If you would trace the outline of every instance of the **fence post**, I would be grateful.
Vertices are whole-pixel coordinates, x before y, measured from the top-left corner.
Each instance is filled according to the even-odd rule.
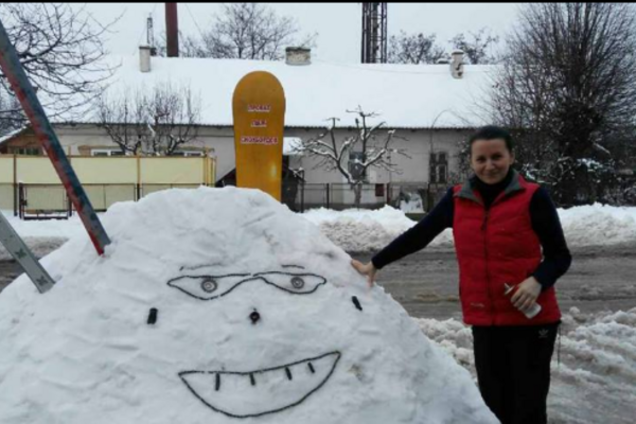
[[[24,196],[24,188],[22,183],[18,183],[18,189],[19,193],[18,202],[19,210],[19,214],[20,220],[24,218],[23,208]]]
[[[330,209],[330,184],[328,183],[326,183],[326,195],[327,205],[327,209]]]
[[[137,169],[137,176],[136,193],[136,197],[137,195],[136,201],[139,201],[141,197],[141,164],[140,157],[137,153],[136,159]]]
[[[304,213],[305,209],[304,208],[304,198],[305,186],[305,182],[303,178],[301,181],[301,200],[300,209],[301,213]]]
[[[13,181],[14,203],[14,217],[19,215],[18,214],[19,208],[18,202],[19,200],[18,191],[17,166],[18,165],[17,160],[17,154],[14,153],[13,158]]]

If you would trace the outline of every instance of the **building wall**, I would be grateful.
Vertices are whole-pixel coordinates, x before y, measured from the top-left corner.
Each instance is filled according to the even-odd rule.
[[[390,172],[377,168],[369,170],[368,177],[369,183],[425,183],[429,181],[429,161],[431,152],[446,152],[449,159],[449,172],[456,172],[458,164],[458,143],[470,134],[471,130],[438,129],[434,130],[397,130],[392,145],[394,149],[404,150],[409,158],[392,152],[390,161],[397,166],[398,172]],[[217,181],[235,168],[233,129],[228,127],[208,127],[200,129],[196,140],[183,148],[206,150],[217,159],[216,177]],[[117,148],[105,132],[94,125],[78,125],[56,126],[56,132],[66,153],[72,155],[89,155],[92,149]],[[291,156],[289,165],[295,169],[302,167],[305,172],[305,181],[312,183],[345,183],[346,179],[337,171],[331,171],[318,167],[319,159],[308,156]],[[322,129],[287,128],[284,136],[305,139],[318,136]],[[8,142],[9,151],[14,147],[20,145],[33,145],[38,141],[31,135],[25,135]],[[353,135],[353,129],[338,129],[335,134],[338,142]],[[381,135],[387,134],[381,131]]]
[[[392,148],[404,151],[408,157],[395,153],[391,153],[390,163],[396,165],[396,172],[390,172],[381,168],[371,168],[368,173],[368,182],[373,183],[424,183],[429,181],[429,161],[431,152],[446,152],[449,162],[449,172],[456,172],[458,167],[459,142],[465,139],[471,134],[471,130],[445,130],[398,130],[395,135],[399,137],[392,141]],[[305,177],[308,182],[335,183],[342,183],[347,182],[339,171],[327,171],[322,168],[315,168],[320,162],[320,158],[303,156],[294,158],[290,163],[294,167],[302,166],[305,171]],[[285,136],[304,138],[317,135],[317,132],[309,132],[302,130],[291,130],[286,132]],[[336,130],[336,139],[341,140],[352,135],[351,130]]]
[[[33,131],[30,129],[20,133],[14,137],[0,145],[0,154],[21,154],[28,150],[32,155],[37,149],[41,155],[43,152]]]

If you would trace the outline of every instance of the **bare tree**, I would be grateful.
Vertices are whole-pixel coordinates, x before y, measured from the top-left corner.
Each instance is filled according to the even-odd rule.
[[[367,170],[372,167],[378,167],[393,172],[399,172],[396,166],[389,161],[388,157],[392,152],[409,157],[402,149],[391,148],[392,141],[396,139],[395,130],[388,130],[381,137],[379,133],[386,123],[384,121],[370,127],[368,120],[379,116],[374,113],[366,113],[359,107],[354,111],[346,111],[357,115],[355,120],[356,130],[355,135],[346,137],[342,140],[338,140],[336,134],[336,124],[339,119],[334,117],[329,119],[332,124],[316,137],[304,141],[296,150],[311,157],[316,157],[320,159],[316,166],[331,171],[339,171],[355,193],[355,206],[359,207],[361,203],[362,186],[367,177]]]
[[[632,5],[625,3],[534,3],[523,9],[517,31],[509,38],[507,54],[492,97],[494,120],[514,130],[518,141],[517,159],[524,171],[531,177],[547,185],[551,190],[557,202],[565,206],[603,199],[603,192],[615,179],[617,165],[621,159],[617,154],[619,146],[628,140],[633,144],[636,112],[636,60],[635,13]]]
[[[433,64],[440,58],[444,56],[444,49],[436,44],[436,34],[424,35],[423,33],[413,34],[408,34],[403,31],[397,36],[391,36],[389,40],[388,59],[388,63],[415,64]]]
[[[200,37],[186,35],[182,31],[178,31],[179,53],[179,57],[207,57],[203,45],[202,41]],[[158,41],[155,46],[151,46],[154,50],[153,54],[163,57],[167,57],[167,38],[165,32],[161,32],[158,37]]]
[[[208,30],[202,32],[200,38],[191,36],[184,38],[182,56],[239,59],[266,60],[280,60],[284,58],[284,48],[292,45],[296,46],[313,47],[316,35],[305,36],[303,40],[298,40],[294,37],[300,32],[297,22],[290,17],[277,15],[268,5],[260,3],[225,3],[221,13],[216,15]]]
[[[487,64],[496,62],[494,54],[490,52],[499,40],[499,36],[493,36],[489,30],[485,27],[476,32],[468,32],[468,38],[464,33],[460,33],[453,37],[450,41],[454,48],[461,49],[464,53],[470,64],[476,65],[479,64]]]
[[[0,86],[0,136],[6,133],[21,127],[24,122],[24,116],[20,105],[17,99],[6,92],[2,86]]]
[[[75,110],[95,99],[102,91],[102,83],[112,75],[113,68],[100,60],[106,55],[102,42],[102,37],[114,22],[104,25],[100,24],[82,8],[74,7],[66,3],[2,3],[0,7],[0,17],[11,41],[15,47],[20,61],[36,90],[40,100],[51,115],[55,115]],[[0,83],[5,95],[12,92],[4,75],[0,72]]]
[[[134,92],[126,91],[124,95],[107,97],[103,95],[100,100],[98,110],[99,125],[105,130],[110,137],[121,149],[124,154],[171,155],[182,145],[189,143],[197,138],[200,121],[200,99],[194,96],[189,88],[183,88],[176,89],[170,84],[158,85],[151,91],[140,89]]]
[[[148,132],[145,99],[139,90],[133,94],[129,91],[125,91],[124,95],[111,98],[104,94],[99,100],[98,107],[98,114],[99,126],[105,130],[114,143],[118,145],[124,154],[141,154],[145,139]]]

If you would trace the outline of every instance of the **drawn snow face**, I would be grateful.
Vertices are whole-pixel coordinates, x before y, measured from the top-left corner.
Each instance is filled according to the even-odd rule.
[[[318,275],[307,273],[295,273],[276,271],[253,274],[205,275],[191,275],[181,276],[169,281],[168,285],[177,289],[192,297],[202,300],[214,300],[227,295],[242,284],[259,281],[264,283],[269,284],[289,293],[299,295],[314,293],[320,285],[326,284],[326,279]]]
[[[145,197],[141,202],[114,205],[104,223],[113,241],[103,258],[97,258],[86,237],[77,237],[42,261],[59,282],[46,296],[39,295],[25,275],[0,294],[0,424],[47,424],[55,419],[66,424],[151,422],[158,424],[213,422],[219,424],[242,422],[269,424],[470,423],[489,424],[494,422],[469,374],[423,336],[418,324],[379,286],[369,289],[364,279],[351,267],[349,255],[332,244],[317,226],[260,192],[235,189],[204,189],[194,190],[170,190]]]
[[[190,392],[211,409],[231,417],[240,418],[255,417],[278,412],[297,406],[322,387],[332,376],[341,357],[341,352],[333,350],[324,352],[317,352],[316,356],[299,359],[290,363],[278,364],[268,368],[243,371],[237,371],[220,369],[212,370],[192,370],[179,372],[179,376]],[[243,273],[220,275],[199,274],[194,271],[170,280],[167,285],[193,298],[205,301],[220,301],[240,286],[248,284],[267,284],[283,292],[285,296],[311,295],[328,282],[324,277],[304,271],[302,266],[284,266],[285,271],[271,271],[252,274]],[[258,325],[260,318],[260,312],[254,309],[245,325]],[[362,310],[358,301],[354,298],[355,307]],[[288,268],[300,269],[291,273]]]

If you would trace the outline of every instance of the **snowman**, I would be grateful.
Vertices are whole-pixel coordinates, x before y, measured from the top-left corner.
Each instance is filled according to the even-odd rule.
[[[116,204],[102,219],[113,242],[102,257],[96,255],[84,237],[74,238],[42,261],[57,283],[45,296],[38,293],[23,275],[0,295],[0,420],[3,424],[46,423],[181,423],[353,424],[418,423],[497,423],[483,402],[471,375],[425,336],[401,306],[379,286],[371,287],[350,265],[350,255],[331,243],[314,225],[260,191],[234,188],[171,190],[151,195],[137,203]]]

